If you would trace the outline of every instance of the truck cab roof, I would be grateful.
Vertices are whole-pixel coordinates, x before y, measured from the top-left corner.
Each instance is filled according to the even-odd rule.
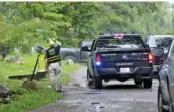
[[[115,37],[116,35],[129,36],[140,36],[140,34],[130,33],[113,33],[109,34],[105,34],[99,35],[98,39],[101,39],[106,38],[106,39],[111,37]]]

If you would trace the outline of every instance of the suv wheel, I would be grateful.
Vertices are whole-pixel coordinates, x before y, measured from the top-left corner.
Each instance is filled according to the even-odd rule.
[[[143,80],[144,88],[151,88],[152,86],[152,78],[148,78],[150,79],[145,79]]]
[[[136,86],[138,86],[142,85],[143,81],[141,80],[134,79],[134,82]]]
[[[160,89],[160,87],[158,87],[158,91],[157,102],[158,106],[157,104],[158,108],[158,112],[171,112],[166,110],[163,108],[164,103],[162,95]]]

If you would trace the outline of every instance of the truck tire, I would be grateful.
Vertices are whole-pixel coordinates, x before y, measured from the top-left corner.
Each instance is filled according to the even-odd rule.
[[[87,70],[87,85],[89,88],[93,88],[91,87],[92,85],[92,78],[89,72],[89,70]]]
[[[152,78],[148,78],[150,79],[145,79],[143,80],[144,88],[148,88],[147,89],[152,87]]]
[[[143,81],[142,80],[138,80],[134,79],[134,82],[136,86],[138,86],[142,85]]]
[[[101,89],[102,87],[102,81],[100,77],[98,77],[94,76],[93,79],[94,89]]]
[[[66,61],[74,62],[73,63],[77,61],[77,59],[73,56],[65,56],[63,59]]]

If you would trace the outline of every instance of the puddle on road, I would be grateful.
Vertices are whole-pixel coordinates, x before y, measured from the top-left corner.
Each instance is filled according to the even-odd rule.
[[[96,112],[104,112],[103,108],[105,107],[98,105],[100,106],[96,106]]]
[[[81,87],[80,84],[76,83],[77,84],[71,84],[76,87]]]
[[[99,102],[93,102],[91,103],[92,105],[101,104]]]
[[[94,110],[97,112],[103,112],[103,110],[105,107],[98,102],[94,102],[90,103],[94,106]]]
[[[103,92],[99,91],[90,91],[86,92],[86,94],[101,94]]]

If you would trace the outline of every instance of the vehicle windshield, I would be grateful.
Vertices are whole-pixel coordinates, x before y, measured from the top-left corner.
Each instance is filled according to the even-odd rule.
[[[110,48],[108,49],[117,48],[139,48],[143,47],[143,44],[140,36],[125,36],[122,38],[109,38],[105,37],[107,38],[98,39],[96,45],[97,50],[99,47],[99,49],[102,48]]]
[[[149,41],[149,46],[152,47],[156,47],[165,48],[169,48],[171,44],[173,39],[168,37],[164,37],[166,38],[157,38],[153,40],[153,39]]]

